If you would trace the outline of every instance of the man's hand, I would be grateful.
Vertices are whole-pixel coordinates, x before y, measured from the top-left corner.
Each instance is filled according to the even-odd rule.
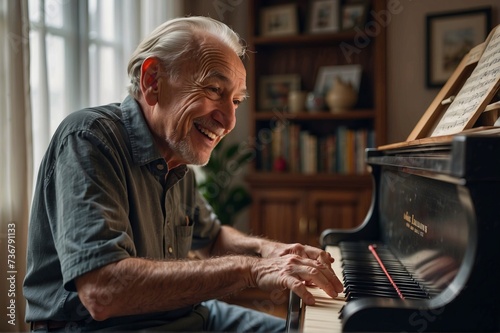
[[[255,282],[260,288],[267,289],[272,288],[274,283],[278,282],[280,288],[288,288],[297,294],[308,305],[314,304],[314,298],[307,290],[305,284],[314,284],[321,288],[330,296],[336,297],[338,293],[343,291],[343,285],[333,271],[331,265],[334,260],[329,253],[317,248],[300,244],[285,244],[274,242],[269,242],[264,245],[261,250],[261,256],[267,259],[258,261],[254,267]]]
[[[250,237],[229,226],[223,226],[214,245],[211,249],[210,255],[217,256],[223,256],[229,254],[237,254],[250,255],[249,260],[250,273],[248,285],[268,290],[283,289],[290,289],[303,299],[306,304],[314,304],[314,298],[307,290],[306,285],[314,284],[321,288],[330,296],[335,297],[343,290],[342,284],[333,271],[331,265],[334,260],[329,253],[318,248],[300,244],[286,244],[272,241],[258,237]],[[263,258],[255,258],[256,253]]]

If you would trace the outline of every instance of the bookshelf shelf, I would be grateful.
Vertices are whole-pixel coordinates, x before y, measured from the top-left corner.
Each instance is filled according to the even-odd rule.
[[[334,182],[336,186],[359,186],[363,187],[371,183],[371,175],[367,174],[362,175],[346,174],[342,175],[329,173],[319,173],[306,175],[295,173],[263,172],[251,174],[248,178],[255,187],[267,187],[270,182],[281,187],[288,187],[295,188],[298,186],[301,188],[317,189],[321,188],[326,189],[331,189]]]
[[[290,45],[294,46],[298,44],[305,45],[309,44],[324,43],[328,43],[351,42],[355,36],[355,32],[351,31],[345,31],[347,32],[342,32],[322,34],[309,34],[305,33],[291,36],[254,36],[252,40],[254,45],[269,45],[274,47],[278,45]]]
[[[247,60],[248,84],[250,96],[250,120],[251,132],[256,141],[256,157],[247,178],[253,199],[250,226],[253,233],[286,242],[304,242],[317,245],[319,235],[324,228],[350,228],[361,224],[371,204],[372,181],[364,162],[364,148],[386,144],[386,45],[385,28],[381,27],[376,35],[371,34],[369,42],[360,46],[358,35],[365,27],[359,29],[325,33],[309,33],[308,28],[313,0],[255,0],[248,2],[250,18],[248,43],[249,55]],[[261,77],[292,75],[300,76],[300,90],[309,92],[314,91],[319,70],[323,66],[341,66],[353,64],[361,65],[362,71],[358,102],[352,110],[336,113],[325,111],[310,112],[305,110],[291,114],[286,106],[266,110],[260,107],[260,96],[263,92]],[[262,9],[286,4],[295,4],[297,12],[298,33],[290,35],[267,36],[260,33]],[[385,10],[386,0],[368,0],[367,13],[377,13]],[[346,55],[344,45],[357,49],[352,54]],[[368,14],[366,23],[375,22]],[[343,6],[347,1],[339,1]]]
[[[319,121],[332,120],[351,120],[374,119],[376,115],[373,110],[360,109],[358,110],[351,110],[344,112],[339,113],[319,112],[310,112],[304,111],[296,113],[277,112],[267,111],[257,111],[254,116],[254,120],[270,120],[279,118],[298,121],[303,120],[315,120]]]

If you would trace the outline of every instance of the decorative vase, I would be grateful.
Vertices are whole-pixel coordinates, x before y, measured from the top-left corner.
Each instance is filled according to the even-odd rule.
[[[328,92],[326,96],[326,102],[331,112],[335,113],[345,111],[350,109],[356,104],[357,100],[357,93],[351,83],[342,81],[340,77],[336,77],[331,88]]]
[[[309,112],[319,112],[324,110],[325,108],[325,103],[324,96],[321,94],[313,92],[309,92],[307,95],[306,100],[306,107]]]

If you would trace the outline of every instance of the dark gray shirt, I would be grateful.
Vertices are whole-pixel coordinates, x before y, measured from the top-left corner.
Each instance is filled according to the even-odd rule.
[[[24,283],[24,295],[27,300],[26,320],[92,321],[75,293],[74,279],[83,274],[108,264],[130,257],[141,257],[155,259],[169,259],[184,258],[190,249],[198,249],[208,245],[218,234],[220,225],[212,210],[197,191],[193,172],[184,165],[169,171],[167,165],[155,146],[139,105],[130,95],[120,104],[113,104],[74,112],[63,121],[54,135],[40,166],[32,207],[28,238],[28,262],[27,273]],[[127,291],[127,277],[116,277],[116,281],[112,281],[109,293],[109,302],[115,293]],[[167,317],[176,316],[178,312],[167,313]]]

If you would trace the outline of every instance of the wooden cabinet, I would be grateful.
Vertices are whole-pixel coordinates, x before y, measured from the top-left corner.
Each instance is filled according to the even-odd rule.
[[[350,186],[341,189],[331,190],[313,190],[308,193],[307,204],[308,212],[307,225],[307,229],[299,224],[299,229],[304,231],[308,238],[304,242],[311,245],[319,246],[319,236],[322,231],[329,228],[337,228],[348,229],[356,227],[365,217],[369,209],[371,198],[371,192],[369,187],[365,187],[361,189],[355,189]]]
[[[253,186],[253,204],[251,214],[252,233],[288,243],[299,242],[310,245],[319,246],[319,236],[322,231],[329,228],[352,228],[361,223],[367,214],[371,203],[371,176],[340,177],[334,184],[330,184],[331,178],[326,176],[307,177],[307,182],[297,185],[298,179],[287,181],[285,177],[272,181],[269,175],[261,175],[253,175],[250,179]]]
[[[386,143],[386,48],[385,25],[381,18],[391,14],[385,9],[385,0],[366,1],[366,20],[354,28],[320,33],[310,31],[314,0],[285,1],[281,0],[255,0],[248,2],[250,17],[247,66],[250,109],[250,125],[255,158],[247,179],[253,199],[250,224],[251,232],[285,242],[301,242],[317,246],[320,233],[327,228],[351,228],[360,224],[368,212],[371,200],[372,181],[364,163],[364,149],[369,146],[378,146]],[[281,95],[282,104],[269,103],[269,90],[276,88],[267,85],[284,77],[291,79],[299,77],[299,84],[292,89],[310,92],[314,91],[317,85],[318,74],[324,67],[358,65],[362,69],[357,102],[350,110],[338,112],[323,110],[313,112],[305,107],[295,112],[290,112],[286,100]],[[291,7],[296,23],[295,33],[265,34],[264,10],[273,15],[289,15]],[[347,2],[341,0],[339,14]],[[286,89],[298,82],[294,79]],[[339,26],[343,26],[339,15]]]

